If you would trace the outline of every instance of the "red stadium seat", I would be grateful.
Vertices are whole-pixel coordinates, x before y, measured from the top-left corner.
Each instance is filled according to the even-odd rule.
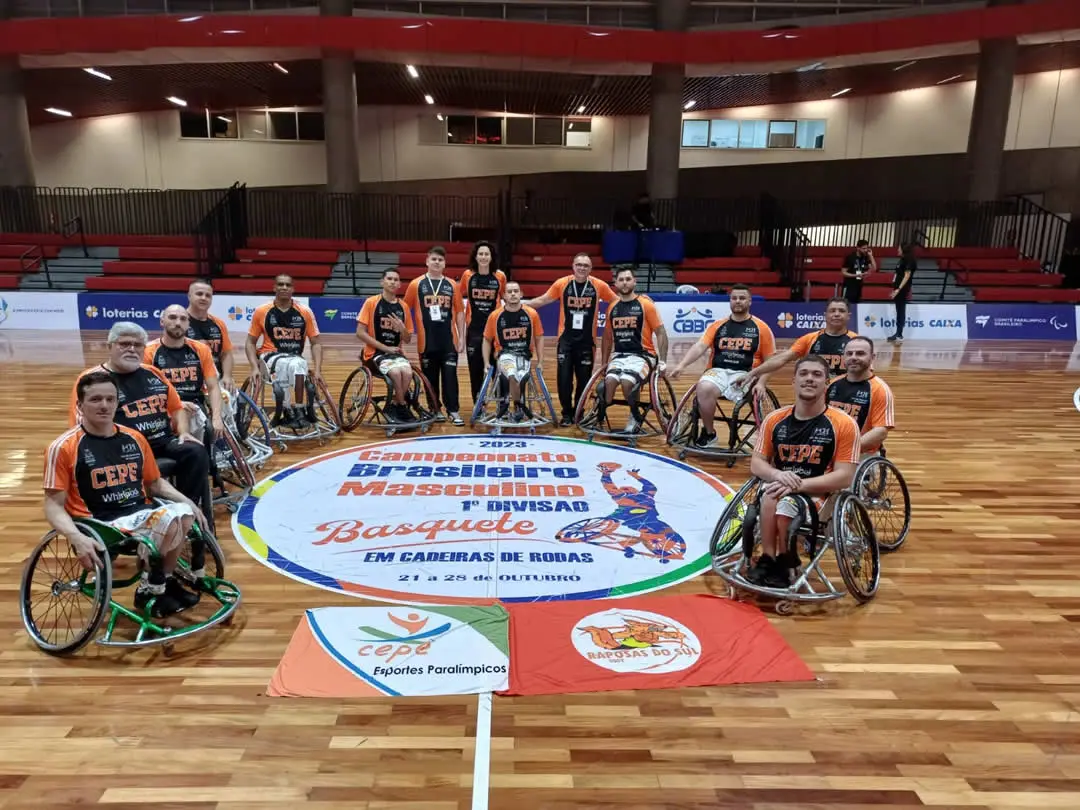
[[[956,272],[956,278],[962,284],[977,287],[990,286],[1033,287],[1057,287],[1061,285],[1063,280],[1063,275],[1037,272]]]
[[[98,277],[90,277],[86,278],[87,290],[103,290],[123,292],[186,292],[191,280],[185,277],[162,275],[148,276],[107,275]],[[265,294],[269,300],[273,292],[268,290],[264,278],[219,278],[214,280],[215,292],[227,293]],[[296,280],[295,292],[300,295],[322,295],[324,288],[323,281]]]
[[[297,279],[305,278],[310,279],[321,279],[325,280],[331,277],[333,269],[331,265],[305,264],[276,264],[253,262],[233,263],[224,265],[224,275],[232,277],[248,276],[267,280],[261,282],[268,291],[272,288],[272,279],[278,275],[285,274]]]
[[[157,246],[126,246],[119,248],[119,258],[125,260],[189,261],[193,261],[195,257],[195,246],[181,247]]]
[[[194,262],[146,261],[107,261],[102,264],[104,274],[111,276],[122,276],[126,275],[139,276],[154,275],[177,276],[188,276],[188,282],[197,275],[198,265]]]
[[[290,264],[310,263],[319,264],[336,264],[340,251],[334,250],[294,250],[246,248],[237,251],[237,260],[241,262],[264,262]]]
[[[1025,287],[1021,288],[995,287],[973,289],[975,300],[981,302],[1012,302],[1035,303],[1080,303],[1080,290],[1060,288],[1045,288]]]
[[[0,274],[0,289],[11,290],[18,289],[20,281],[20,276],[16,274]]]

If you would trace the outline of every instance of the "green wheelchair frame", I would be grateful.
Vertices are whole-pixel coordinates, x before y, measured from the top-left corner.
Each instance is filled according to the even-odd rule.
[[[135,586],[141,579],[141,567],[131,576],[118,580],[113,578],[113,562],[121,556],[137,556],[140,546],[146,546],[152,560],[159,555],[150,537],[126,534],[101,522],[85,518],[77,518],[73,521],[82,533],[104,544],[106,551],[97,553],[93,572],[84,568],[65,538],[55,530],[48,532],[36,546],[24,569],[20,590],[21,615],[27,632],[42,651],[61,657],[75,653],[92,640],[105,647],[136,648],[162,646],[168,654],[174,642],[194,635],[216,625],[227,625],[241,602],[241,593],[233,583],[224,579],[225,561],[216,538],[202,531],[196,522],[185,539],[174,575],[196,586],[203,597],[210,597],[219,604],[209,618],[182,627],[169,627],[150,614],[155,600],[151,599],[140,611],[120,604],[113,598],[113,590]],[[90,600],[89,618],[73,636],[62,642],[47,639],[39,628],[39,621],[67,594],[77,594]],[[68,562],[72,568],[62,576],[54,574],[49,588],[51,599],[43,600],[32,592],[35,572],[46,557]],[[205,576],[197,582],[190,572],[191,539],[204,539],[206,547]],[[138,629],[133,640],[113,638],[121,617],[133,622]],[[105,629],[100,638],[94,639],[104,621]]]

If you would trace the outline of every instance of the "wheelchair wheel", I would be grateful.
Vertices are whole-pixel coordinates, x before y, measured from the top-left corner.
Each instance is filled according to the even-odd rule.
[[[324,379],[320,377],[315,385],[316,395],[315,408],[317,413],[321,413],[323,425],[328,429],[331,434],[335,434],[341,431],[341,416],[333,397]]]
[[[111,599],[112,577],[111,559],[95,555],[94,571],[85,570],[67,541],[57,531],[49,531],[39,543],[32,553],[25,567],[20,588],[21,613],[25,628],[37,646],[46,653],[59,656],[72,654],[87,644],[96,634]]]
[[[750,509],[756,502],[761,481],[757,478],[751,478],[736,492],[726,506],[713,531],[710,543],[710,553],[714,567],[720,563],[729,560],[734,555],[743,553],[742,545],[743,537],[742,531],[744,522]]]
[[[255,475],[247,461],[244,450],[230,427],[228,425],[218,443],[224,446],[225,452],[216,453],[218,469],[223,479],[242,489],[249,489],[255,485]]]
[[[883,457],[867,459],[857,470],[851,488],[866,507],[874,524],[876,540],[882,551],[887,553],[897,551],[905,541],[910,527],[911,509],[908,487],[897,466]]]
[[[660,422],[661,429],[666,432],[675,415],[679,401],[676,396],[671,382],[666,375],[661,374],[658,370],[654,370],[650,383],[650,393],[652,407]]]
[[[606,424],[601,424],[599,407],[603,393],[603,383],[606,376],[606,367],[600,367],[590,378],[581,396],[577,406],[574,421],[577,426],[587,432],[594,432],[606,428]],[[606,417],[602,422],[607,422]]]
[[[874,526],[867,510],[854,493],[847,491],[840,494],[835,501],[831,526],[832,542],[839,570],[848,590],[858,602],[865,603],[874,597],[877,591],[880,577],[880,551],[874,535]]]
[[[338,408],[341,420],[340,424],[342,431],[351,432],[361,424],[366,414],[371,401],[372,377],[370,372],[365,366],[359,366],[351,372],[342,389],[339,400]]]
[[[770,413],[780,408],[780,403],[774,392],[770,389],[766,388],[764,393],[753,392],[753,414],[758,430]]]
[[[676,446],[684,449],[678,454],[681,460],[686,454],[685,447],[697,439],[696,423],[698,417],[696,395],[698,383],[694,383],[685,393],[676,408],[673,417],[669,420],[666,431],[666,441],[669,446]]]
[[[215,536],[203,532],[201,536],[205,539],[206,554],[204,559],[206,575],[217,579],[225,579],[225,560],[219,544]],[[187,570],[191,570],[191,533],[185,538],[179,554],[178,561],[181,567]]]

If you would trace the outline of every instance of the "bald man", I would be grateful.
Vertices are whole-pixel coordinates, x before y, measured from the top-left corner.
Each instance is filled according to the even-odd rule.
[[[144,363],[160,369],[176,390],[189,416],[192,435],[202,438],[205,434],[206,422],[205,412],[209,409],[214,436],[221,436],[224,430],[222,419],[222,401],[217,370],[212,351],[206,344],[188,337],[189,313],[182,305],[174,304],[163,310],[160,320],[162,330],[161,337],[149,343],[144,350]]]

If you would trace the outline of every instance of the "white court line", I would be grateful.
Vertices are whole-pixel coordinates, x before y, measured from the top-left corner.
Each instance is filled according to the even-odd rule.
[[[1074,405],[1079,412],[1080,410],[1080,387],[1074,393],[1073,399]]]
[[[478,694],[478,705],[474,755],[473,793],[472,798],[472,810],[487,810],[488,806],[490,755],[491,721],[492,709],[492,694],[488,692]]]

